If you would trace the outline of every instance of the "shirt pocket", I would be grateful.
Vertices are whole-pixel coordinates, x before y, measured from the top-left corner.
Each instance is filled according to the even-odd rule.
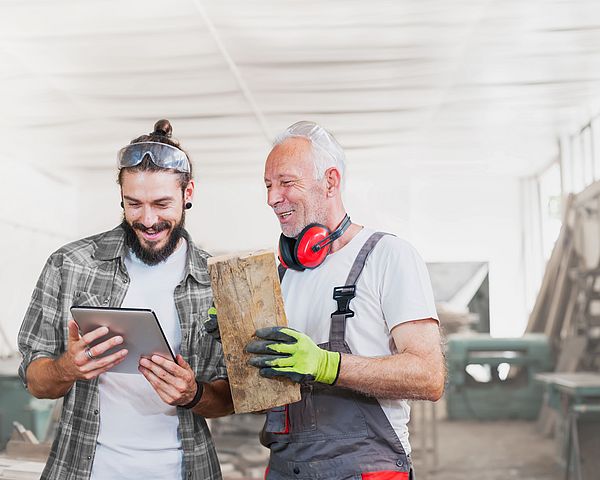
[[[206,312],[192,314],[191,318],[190,329],[186,340],[187,344],[189,359],[188,361],[195,372],[197,378],[205,382],[211,381],[217,373],[217,368],[223,361],[222,347],[213,337],[206,332],[204,322],[208,317]]]
[[[73,302],[72,306],[82,306],[101,307],[105,307],[109,306],[110,297],[92,293],[84,291],[76,291],[73,298]]]
[[[187,331],[182,331],[182,343],[185,342],[186,350],[190,358],[189,362],[193,369],[196,370],[200,361],[201,362],[205,345],[207,333],[205,331],[202,320],[202,314],[194,313],[190,315],[190,323]]]

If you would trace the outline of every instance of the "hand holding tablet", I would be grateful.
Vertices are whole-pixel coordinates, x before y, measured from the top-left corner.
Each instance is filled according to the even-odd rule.
[[[68,324],[68,333],[67,350],[58,360],[58,367],[62,373],[63,380],[67,382],[73,382],[77,380],[90,380],[109,370],[123,361],[128,352],[120,346],[124,340],[118,335],[105,339],[108,332],[107,327],[100,327],[80,336],[79,326],[71,319]],[[113,353],[102,355],[110,349]],[[96,344],[92,349],[89,344]]]
[[[111,372],[135,374],[139,374],[140,358],[145,357],[149,358],[153,355],[159,355],[176,363],[175,357],[157,318],[153,311],[148,309],[117,308],[80,306],[74,307],[70,310],[84,338],[89,341],[88,346],[84,351],[87,360],[94,361],[105,360],[110,356],[125,348],[128,352],[122,361],[109,368]],[[116,343],[116,337],[122,337],[122,343]],[[102,327],[109,329],[102,335],[103,330],[97,330]]]

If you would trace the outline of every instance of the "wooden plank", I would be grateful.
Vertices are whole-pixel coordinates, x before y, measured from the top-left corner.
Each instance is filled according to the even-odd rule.
[[[567,339],[572,335],[572,331],[578,305],[578,298],[580,291],[579,282],[570,276],[571,282],[571,289],[560,332],[559,337],[561,339]]]
[[[39,444],[39,442],[35,435],[29,430],[24,427],[20,422],[14,421],[13,424],[13,430],[11,435],[11,439],[26,442],[32,444]]]
[[[245,346],[252,339],[256,329],[271,326],[286,326],[287,322],[274,255],[272,251],[261,251],[256,253],[228,255],[210,258],[208,263],[221,336],[232,395],[236,413],[254,412],[299,401],[301,397],[299,385],[285,379],[267,379],[260,376],[257,369],[246,364],[251,355],[245,352]]]
[[[544,332],[552,343],[555,344],[559,341],[559,333],[562,327],[563,322],[571,287],[571,281],[569,277],[569,271],[575,260],[574,244],[569,242],[561,262],[556,281],[554,293],[550,301],[550,306]]]
[[[565,249],[572,240],[571,231],[575,220],[574,195],[570,194],[565,203],[562,221],[562,226],[559,235],[545,269],[541,285],[533,308],[530,314],[526,329],[526,333],[543,333],[545,329],[550,303],[554,295],[554,291],[561,264]]]
[[[526,328],[526,333],[540,333],[544,331],[544,322],[547,316],[548,304],[548,299],[552,297],[552,292],[558,272],[562,255],[564,248],[565,238],[567,235],[567,227],[564,223],[560,231],[559,236],[552,251],[550,258],[547,262],[542,281],[534,306],[530,314],[528,324]]]
[[[574,205],[577,207],[584,206],[591,201],[593,201],[599,197],[600,197],[600,182],[596,181],[588,186],[582,191],[576,195]]]

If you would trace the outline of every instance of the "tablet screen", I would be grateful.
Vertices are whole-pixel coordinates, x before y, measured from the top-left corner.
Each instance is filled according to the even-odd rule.
[[[118,335],[123,336],[123,343],[112,348],[99,357],[107,356],[125,347],[128,351],[126,359],[109,370],[113,372],[135,374],[140,373],[138,369],[140,357],[150,357],[154,354],[160,355],[175,362],[175,357],[167,339],[154,312],[149,309],[74,306],[70,308],[73,318],[77,323],[82,335],[90,332],[97,328],[104,326],[109,329],[109,334],[91,343],[91,347],[106,340],[113,336]]]

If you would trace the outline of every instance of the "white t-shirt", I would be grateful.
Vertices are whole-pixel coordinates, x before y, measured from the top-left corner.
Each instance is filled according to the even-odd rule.
[[[438,319],[429,277],[425,264],[415,249],[406,241],[387,234],[381,239],[367,259],[365,267],[357,282],[356,296],[350,303],[350,309],[355,312],[355,316],[347,319],[345,339],[353,354],[370,357],[387,356],[397,352],[390,332],[393,327],[408,321],[431,318]],[[302,271],[287,270],[282,283],[282,292],[289,326],[309,335],[318,345],[329,341],[330,319],[331,313],[337,310],[337,304],[333,297],[333,288],[344,285],[353,264],[362,246],[375,231],[364,227],[346,246],[327,257],[322,265],[315,269]],[[407,424],[410,417],[410,409],[406,400],[377,399],[406,451],[410,453]]]
[[[170,406],[161,399],[143,375],[106,372],[99,377],[100,426],[92,472],[91,480],[176,479],[181,479],[183,455],[178,429],[177,407]],[[188,243],[184,241],[166,261],[154,266],[148,266],[130,252],[124,261],[130,278],[129,288],[121,306],[131,308],[150,308],[156,313],[174,354],[180,353],[181,329],[174,301],[174,289],[183,280]]]

